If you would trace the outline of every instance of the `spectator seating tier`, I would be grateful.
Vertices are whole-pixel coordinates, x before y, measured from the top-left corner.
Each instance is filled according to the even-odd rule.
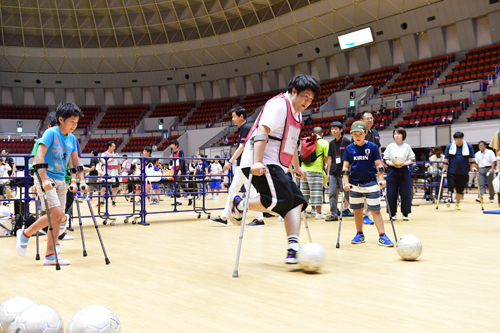
[[[117,147],[122,143],[123,139],[121,138],[91,138],[83,150],[82,153],[89,153],[93,150],[98,150],[99,154],[107,150],[107,143],[110,141],[114,141]]]
[[[169,117],[178,116],[181,121],[188,113],[189,113],[191,109],[195,107],[196,103],[192,102],[193,103],[185,103],[165,104],[161,104],[156,106],[150,117],[154,118],[155,117]]]
[[[43,122],[48,112],[48,107],[34,106],[12,106],[4,105],[0,107],[0,119],[38,119]]]
[[[134,128],[150,107],[147,105],[143,105],[139,106],[113,106],[109,107],[100,123],[98,127],[100,129],[108,129],[125,128],[130,130]]]
[[[200,106],[194,111],[184,123],[184,125],[209,124],[211,125],[228,112],[239,100],[239,98],[229,98],[227,99],[223,99],[206,101],[202,102]]]
[[[352,89],[372,85],[374,88],[374,94],[376,94],[381,87],[389,80],[393,77],[395,73],[399,73],[401,67],[397,66],[393,66],[387,68],[366,72],[361,75],[348,89]]]
[[[0,149],[5,149],[5,148],[9,149],[9,154],[30,154],[34,146],[35,140],[33,139],[12,139],[8,140],[3,138],[0,142]]]
[[[151,146],[156,145],[162,140],[161,136],[151,136],[149,137],[133,137],[130,139],[122,150],[122,152],[142,152],[144,148],[144,147],[148,146],[153,147]]]

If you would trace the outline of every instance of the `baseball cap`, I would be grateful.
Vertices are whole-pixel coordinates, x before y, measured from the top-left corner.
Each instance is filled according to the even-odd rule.
[[[363,133],[367,130],[366,125],[363,121],[357,121],[353,123],[351,127],[350,133],[355,132],[363,132]]]

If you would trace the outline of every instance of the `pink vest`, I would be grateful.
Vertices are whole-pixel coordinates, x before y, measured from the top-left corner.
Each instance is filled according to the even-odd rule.
[[[289,100],[281,92],[280,94],[272,98],[282,98],[286,101],[287,107],[287,114],[285,122],[284,131],[282,139],[277,138],[272,136],[268,136],[269,140],[274,140],[281,141],[279,158],[280,162],[283,166],[288,168],[292,161],[299,137],[301,126],[302,114],[298,114],[299,121],[295,120]],[[266,104],[262,109],[257,119],[250,130],[245,142],[248,142],[253,133],[257,128],[261,117],[265,109]]]

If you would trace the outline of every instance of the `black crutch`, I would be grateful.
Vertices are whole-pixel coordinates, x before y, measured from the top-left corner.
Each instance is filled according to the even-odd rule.
[[[91,202],[89,197],[88,194],[85,194],[85,200],[87,201],[89,209],[90,212],[96,229],[101,245],[105,258],[105,262],[106,264],[110,264],[110,262],[107,256],[107,255],[101,236],[99,230],[98,225],[95,218]]]
[[[340,248],[340,242],[339,244],[340,238],[341,228],[343,213],[344,209],[345,193],[345,188],[342,192],[342,198],[341,209],[339,219],[338,240],[337,238],[336,248]]]
[[[387,192],[387,188],[385,188],[384,192],[386,201],[387,209],[389,214],[392,227],[394,234],[396,245],[398,239],[396,233],[394,225],[393,218],[390,208],[388,200]]]
[[[83,251],[83,256],[86,257],[87,255],[87,253],[84,238],[82,223],[81,212],[78,197],[76,201],[76,202],[78,214],[80,230],[81,232],[82,243]]]
[[[44,200],[46,213],[48,220],[49,227],[49,231],[52,236],[52,240],[54,252],[54,254],[56,262],[56,270],[60,270],[61,269],[56,249],[55,237],[59,237],[53,235],[52,220],[51,222],[50,212],[48,204],[47,197],[45,190],[43,187],[43,183],[40,176],[37,168],[35,171],[40,187],[42,191],[42,195]],[[55,183],[51,183],[52,187],[55,187]],[[47,237],[49,237],[49,233],[47,233]]]
[[[41,231],[37,231],[36,234],[36,255],[35,260],[40,260],[39,247],[39,232]],[[36,216],[36,220],[38,220],[39,216],[39,209],[38,204],[40,199],[37,194],[36,196],[35,205]]]

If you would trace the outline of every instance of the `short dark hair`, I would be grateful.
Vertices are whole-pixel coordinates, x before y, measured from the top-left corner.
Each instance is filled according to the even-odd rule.
[[[179,142],[175,139],[173,140],[172,140],[170,144],[173,144],[177,146],[178,147],[179,146]]]
[[[64,121],[65,120],[73,116],[76,116],[83,119],[84,115],[82,111],[81,111],[79,107],[72,103],[66,103],[68,102],[65,103],[60,103],[56,109],[55,113],[56,111],[57,124],[59,124],[59,118],[62,117]]]
[[[309,75],[299,74],[292,78],[288,83],[287,92],[290,93],[292,92],[293,88],[295,88],[298,94],[306,90],[311,90],[314,95],[314,99],[318,99],[320,94],[320,85],[313,77]]]
[[[401,127],[398,127],[393,130],[393,139],[396,132],[397,133],[404,135],[403,136],[403,142],[406,139],[407,135],[406,131],[405,129]]]
[[[337,121],[335,121],[331,123],[330,128],[335,127],[340,128],[338,129],[342,130],[343,133],[344,129],[344,128],[341,122]]]
[[[110,149],[108,148],[114,144],[116,143],[113,141],[108,141],[107,144],[107,149]]]
[[[9,153],[9,149],[7,148],[3,148],[2,151],[4,151],[8,154]]]
[[[58,124],[58,120],[56,116],[56,112],[50,112],[47,117],[47,124],[51,126],[52,127],[57,125]]]
[[[484,141],[482,140],[478,142],[478,147],[479,145],[479,144],[483,143],[486,147],[487,145],[488,144]]]
[[[214,159],[220,159],[220,156],[219,155],[215,155]]]
[[[372,113],[370,111],[366,110],[362,112],[361,115],[361,120],[364,116],[364,115],[368,113],[368,114],[372,115]]]
[[[91,153],[93,156],[97,156],[98,155],[98,151],[96,150],[92,150]]]
[[[148,151],[151,155],[152,151],[152,147],[151,146],[148,146],[144,147],[144,150]]]
[[[124,158],[128,157],[128,155],[124,154],[123,156]]]
[[[231,114],[234,113],[235,113],[237,117],[243,116],[244,119],[246,119],[246,109],[240,106],[237,106],[231,110]]]
[[[464,138],[464,133],[459,131],[460,132],[455,132],[453,135],[453,139],[460,138]]]
[[[156,164],[156,162],[159,162],[159,159],[154,159],[153,162],[153,164]]]

